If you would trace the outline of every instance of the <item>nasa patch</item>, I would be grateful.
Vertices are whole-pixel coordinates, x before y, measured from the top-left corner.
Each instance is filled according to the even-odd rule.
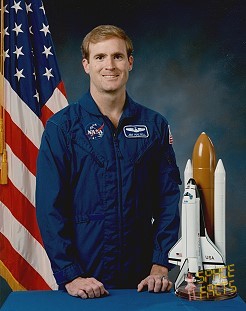
[[[149,134],[147,126],[143,125],[126,125],[128,126],[124,126],[123,130],[124,134],[127,138],[145,138],[149,137]]]
[[[103,137],[104,133],[104,123],[100,125],[99,125],[95,123],[91,123],[86,126],[86,136],[87,136],[89,140],[101,139]]]

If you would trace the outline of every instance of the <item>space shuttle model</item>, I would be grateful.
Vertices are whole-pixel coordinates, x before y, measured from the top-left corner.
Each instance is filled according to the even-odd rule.
[[[188,273],[198,278],[200,270],[215,269],[225,266],[226,257],[225,246],[225,180],[226,174],[221,158],[216,165],[214,147],[209,137],[203,132],[196,141],[193,151],[192,160],[188,159],[184,173],[184,185],[185,187],[182,201],[181,222],[181,237],[169,252],[169,262],[180,266],[180,270],[175,282],[175,290],[177,290],[186,279]],[[222,286],[227,284],[227,277],[217,276],[213,279],[213,284]]]

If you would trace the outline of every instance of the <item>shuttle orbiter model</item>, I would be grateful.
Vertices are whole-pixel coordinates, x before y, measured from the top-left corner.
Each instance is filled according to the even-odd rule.
[[[180,270],[175,282],[175,292],[179,288],[189,273],[198,278],[200,270],[215,269],[225,266],[226,257],[225,250],[225,171],[221,158],[215,168],[215,154],[213,144],[207,135],[203,132],[199,137],[193,149],[192,163],[190,159],[187,162],[184,174],[184,181],[185,187],[182,200],[181,221],[181,236],[177,243],[173,246],[169,252],[169,262],[180,266]],[[227,284],[227,278],[222,276],[213,279],[213,284],[222,286]]]

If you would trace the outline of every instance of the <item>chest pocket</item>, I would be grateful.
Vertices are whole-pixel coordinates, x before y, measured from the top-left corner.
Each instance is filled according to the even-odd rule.
[[[133,161],[136,165],[140,164],[143,162],[151,164],[151,162],[157,160],[158,157],[160,157],[160,149],[158,146],[158,140],[156,137],[154,140],[150,141],[147,143],[143,144],[136,155],[135,159]]]
[[[137,183],[143,185],[144,183],[147,191],[148,187],[154,188],[156,187],[155,183],[157,182],[157,176],[159,169],[160,165],[160,161],[162,156],[160,145],[157,138],[144,144],[142,146],[138,151],[134,158],[131,159],[134,169],[135,180]]]
[[[119,138],[119,142],[120,150],[122,154],[126,161],[129,161],[131,164],[136,165],[144,161],[150,162],[158,153],[156,153],[156,148],[158,144],[158,137],[156,136],[154,132],[151,136],[152,137],[140,138],[142,137],[129,138],[125,136]]]
[[[87,140],[86,138],[81,135],[82,136],[73,135],[71,138],[71,144],[70,148],[72,153],[74,153],[73,159],[80,158],[83,162],[83,157],[90,155],[90,156],[100,167],[104,167],[105,165],[105,160],[103,156],[97,152],[97,154],[95,151],[92,146]],[[79,154],[79,158],[78,156]]]

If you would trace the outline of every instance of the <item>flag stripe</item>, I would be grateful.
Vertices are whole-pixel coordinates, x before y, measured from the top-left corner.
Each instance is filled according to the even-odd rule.
[[[42,288],[43,289],[50,289],[50,287],[31,265],[12,247],[8,239],[4,235],[0,233],[0,237],[1,245],[0,247],[1,251],[1,256],[9,259],[4,264],[9,271],[11,270],[11,273],[16,282],[21,283],[24,288],[27,289],[31,287],[33,290]],[[32,278],[29,276],[32,275]]]
[[[15,279],[10,271],[4,264],[0,259],[0,276],[5,279],[12,290],[15,291],[25,290],[25,288]],[[3,240],[4,236],[0,233],[0,242],[3,246]],[[0,248],[1,250],[1,246]],[[3,249],[5,249],[4,247]]]
[[[18,189],[12,184],[11,180],[8,180],[8,184],[1,189],[2,193],[2,202],[6,207],[7,205],[9,210],[12,214],[33,236],[40,244],[43,244],[37,224],[36,217],[35,212],[36,214],[36,209]]]
[[[65,102],[65,105],[67,105],[67,96],[64,83],[62,82],[64,81],[59,81],[61,82],[57,85],[57,89],[59,89],[62,94],[63,94]]]
[[[35,198],[36,180],[35,176],[28,170],[22,161],[16,157],[8,145],[6,145],[9,166],[8,167],[8,174],[9,178],[17,189],[30,201],[33,206],[35,206]]]
[[[45,106],[46,106],[54,113],[58,112],[60,110],[66,106],[68,105],[67,100],[64,94],[65,93],[64,86],[63,82],[60,82],[57,87],[54,91],[51,97],[47,101]]]
[[[44,249],[40,243],[36,240],[33,237],[21,223],[17,221],[3,203],[0,202],[0,214],[5,221],[1,223],[0,231],[7,239],[11,245],[15,252],[12,251],[13,255],[19,259],[17,260],[22,260],[23,268],[23,273],[26,273],[26,269],[31,270],[29,269],[35,270],[35,274],[37,273],[41,275],[40,279],[45,279],[48,284],[51,288],[54,287],[55,281],[52,274],[50,265],[44,265],[44,263],[47,259],[47,255]],[[14,234],[14,240],[13,237],[13,232],[17,233],[19,234]],[[10,251],[10,247],[8,245],[8,251]],[[7,261],[6,266],[8,266],[9,261]],[[21,256],[25,261],[23,261],[20,257]],[[21,283],[26,287],[24,282]],[[23,278],[23,274],[19,277]],[[14,276],[13,270],[11,271]],[[11,257],[13,261],[13,257],[11,256]],[[11,226],[8,225],[11,223]],[[28,245],[28,248],[25,246]],[[27,262],[29,265],[28,267]],[[32,280],[29,281],[33,282]]]
[[[41,136],[40,131],[42,134],[44,126],[49,118],[56,112],[65,107],[67,103],[66,99],[60,91],[56,89],[55,90],[45,106],[43,106],[42,111],[42,121],[35,115],[17,95],[13,90],[6,87],[7,94],[11,94],[10,96],[12,99],[11,105],[7,104],[10,102],[7,97],[7,102],[5,115],[6,123],[6,142],[9,143],[13,140],[12,149],[16,156],[19,157],[33,174],[36,174],[36,161],[38,150],[41,140]],[[17,109],[13,111],[12,110],[13,105],[18,106],[22,105],[21,111],[25,110],[25,118],[20,119],[20,114]],[[40,134],[35,133],[36,127],[38,121],[40,128],[38,132]],[[35,127],[29,127],[33,122]],[[12,123],[10,120],[10,114],[13,121]],[[54,104],[58,102],[60,107]],[[5,85],[10,85],[7,81]],[[36,118],[34,122],[32,118]],[[59,97],[61,98],[59,101]]]
[[[41,121],[35,113],[28,107],[11,87],[9,82],[5,78],[5,108],[11,117],[13,121],[22,131],[37,148],[39,148],[41,140],[42,133],[44,129],[44,127]]]
[[[57,112],[63,108],[67,105],[67,100],[63,94],[64,90],[63,91],[64,87],[62,81],[54,91],[51,97],[47,102],[45,106],[42,107],[41,112],[41,120],[44,126],[45,126],[47,121],[53,114]]]
[[[41,118],[40,118],[45,128],[45,126],[47,121],[53,114],[51,110],[45,105],[42,109],[41,112],[42,113]]]
[[[36,175],[36,160],[38,152],[38,149],[28,138],[15,123],[11,121],[11,119],[10,115],[6,112],[5,113],[6,135],[5,134],[6,142],[7,144],[11,145],[12,152],[21,160],[32,174]],[[13,141],[14,143],[11,142]]]

